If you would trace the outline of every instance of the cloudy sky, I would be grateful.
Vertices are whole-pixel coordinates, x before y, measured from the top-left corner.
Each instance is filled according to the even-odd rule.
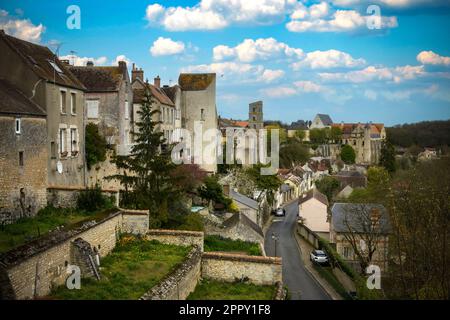
[[[145,75],[150,81],[159,74],[163,84],[173,84],[177,82],[179,72],[217,72],[217,105],[219,113],[225,117],[247,119],[248,103],[263,99],[266,119],[278,119],[289,123],[298,119],[311,119],[317,112],[330,114],[334,121],[366,121],[383,122],[389,125],[408,122],[450,118],[450,0],[346,0],[316,1],[282,0],[120,1],[66,1],[0,0],[0,28],[17,37],[45,45],[77,64],[85,64],[87,60],[93,60],[98,65],[116,64],[119,59],[133,62],[145,70]],[[69,16],[66,9],[71,5],[78,5],[81,11],[81,29],[69,29],[66,23]]]

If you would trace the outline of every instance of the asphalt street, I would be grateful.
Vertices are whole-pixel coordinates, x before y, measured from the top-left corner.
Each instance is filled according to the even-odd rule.
[[[286,206],[286,217],[275,217],[274,221],[266,233],[265,244],[265,251],[268,256],[275,256],[282,257],[282,268],[284,285],[288,287],[292,300],[331,300],[330,296],[326,292],[305,268],[303,261],[301,257],[297,243],[294,236],[294,229],[296,225],[298,213],[298,202],[294,201]],[[276,240],[272,239],[274,234]]]

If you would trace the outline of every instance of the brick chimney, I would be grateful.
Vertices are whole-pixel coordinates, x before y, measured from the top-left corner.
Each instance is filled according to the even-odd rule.
[[[154,86],[158,88],[160,88],[160,79],[159,75],[155,78],[154,79]]]
[[[144,70],[143,72],[142,68],[136,68],[134,63],[133,62],[132,69],[132,82],[134,82],[134,80],[138,78],[142,81],[144,81]]]
[[[89,67],[93,67],[94,66],[94,62],[92,61],[87,61],[86,66]]]

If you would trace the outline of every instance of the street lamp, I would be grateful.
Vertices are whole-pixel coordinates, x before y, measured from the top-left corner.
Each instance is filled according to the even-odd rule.
[[[274,242],[274,248],[275,258],[277,255],[277,251],[276,253],[277,247],[277,241],[279,240],[279,236],[277,235],[273,232],[272,235],[272,239]]]

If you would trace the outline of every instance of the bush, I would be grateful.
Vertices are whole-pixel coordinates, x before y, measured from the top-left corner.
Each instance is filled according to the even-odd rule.
[[[86,160],[87,168],[90,169],[92,165],[106,160],[107,143],[104,137],[100,135],[98,126],[93,123],[89,123],[86,127],[85,136],[86,134],[85,141],[85,146]]]
[[[77,209],[91,212],[95,211],[109,207],[112,207],[112,204],[109,198],[103,195],[100,187],[97,185],[82,191],[78,194],[77,201]]]

